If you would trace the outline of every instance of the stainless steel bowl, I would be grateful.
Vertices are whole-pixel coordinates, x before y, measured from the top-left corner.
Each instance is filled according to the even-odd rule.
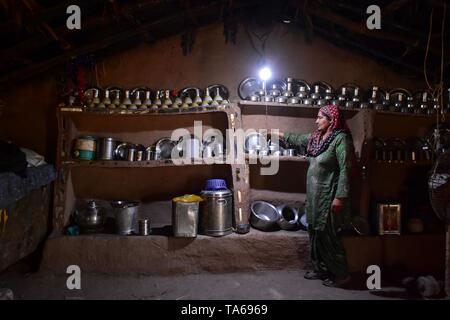
[[[279,214],[276,207],[268,202],[262,201],[254,201],[251,205],[251,215],[250,222],[253,227],[260,230],[264,231],[268,231],[272,229],[277,226],[277,222],[280,218]]]
[[[155,149],[157,156],[158,159],[171,159],[171,156],[172,150],[176,145],[177,143],[169,138],[162,138],[157,141],[155,145]]]
[[[281,103],[287,103],[287,97],[283,96],[279,96],[276,98],[276,102]]]
[[[354,216],[352,219],[352,226],[356,233],[360,235],[369,235],[370,233],[370,226],[367,220],[364,218],[360,216]]]
[[[300,99],[297,97],[290,97],[287,101],[288,104],[298,104],[300,103]]]
[[[299,214],[297,209],[288,205],[280,205],[276,207],[280,218],[277,222],[277,223],[281,229],[286,230],[293,230],[298,228],[299,218]]]
[[[250,96],[250,101],[255,102],[259,102],[260,100],[260,96],[259,96],[255,94],[254,94]]]

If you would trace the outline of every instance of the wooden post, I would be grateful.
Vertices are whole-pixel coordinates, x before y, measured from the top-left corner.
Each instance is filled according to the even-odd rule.
[[[446,235],[446,248],[445,246],[446,254],[445,252],[446,260],[445,281],[445,289],[448,297],[449,295],[450,297],[450,225],[447,226]]]

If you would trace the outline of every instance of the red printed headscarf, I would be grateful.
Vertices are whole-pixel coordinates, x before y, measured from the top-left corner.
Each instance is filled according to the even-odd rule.
[[[312,134],[307,147],[307,155],[312,157],[316,157],[326,150],[335,137],[341,132],[346,132],[347,134],[351,134],[344,119],[338,107],[334,105],[327,105],[320,108],[319,111],[323,114],[327,116],[332,122],[332,133],[324,140],[321,139],[323,133],[318,130]]]

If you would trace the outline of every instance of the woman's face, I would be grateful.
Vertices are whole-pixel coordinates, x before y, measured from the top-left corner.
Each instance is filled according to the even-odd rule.
[[[331,123],[331,122],[326,116],[319,111],[317,118],[315,123],[320,131],[325,132],[329,127]]]

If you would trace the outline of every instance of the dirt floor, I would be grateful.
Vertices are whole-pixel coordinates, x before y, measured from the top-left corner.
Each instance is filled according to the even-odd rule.
[[[415,299],[419,297],[407,292],[404,288],[382,283],[381,290],[368,290],[366,286],[366,278],[362,275],[353,275],[352,281],[348,289],[323,287],[321,280],[307,280],[303,278],[304,271],[287,271],[279,270],[248,273],[208,274],[206,273],[171,277],[151,276],[116,277],[98,274],[81,274],[81,290],[69,290],[66,285],[67,277],[43,275],[36,273],[25,273],[14,270],[1,274],[0,279],[0,288],[8,288],[13,291],[14,299],[54,299],[63,300],[72,299],[87,300],[91,299],[176,300],[214,300],[218,299],[239,300],[301,300],[305,299],[316,300],[322,299],[331,300],[350,300],[407,299]]]

